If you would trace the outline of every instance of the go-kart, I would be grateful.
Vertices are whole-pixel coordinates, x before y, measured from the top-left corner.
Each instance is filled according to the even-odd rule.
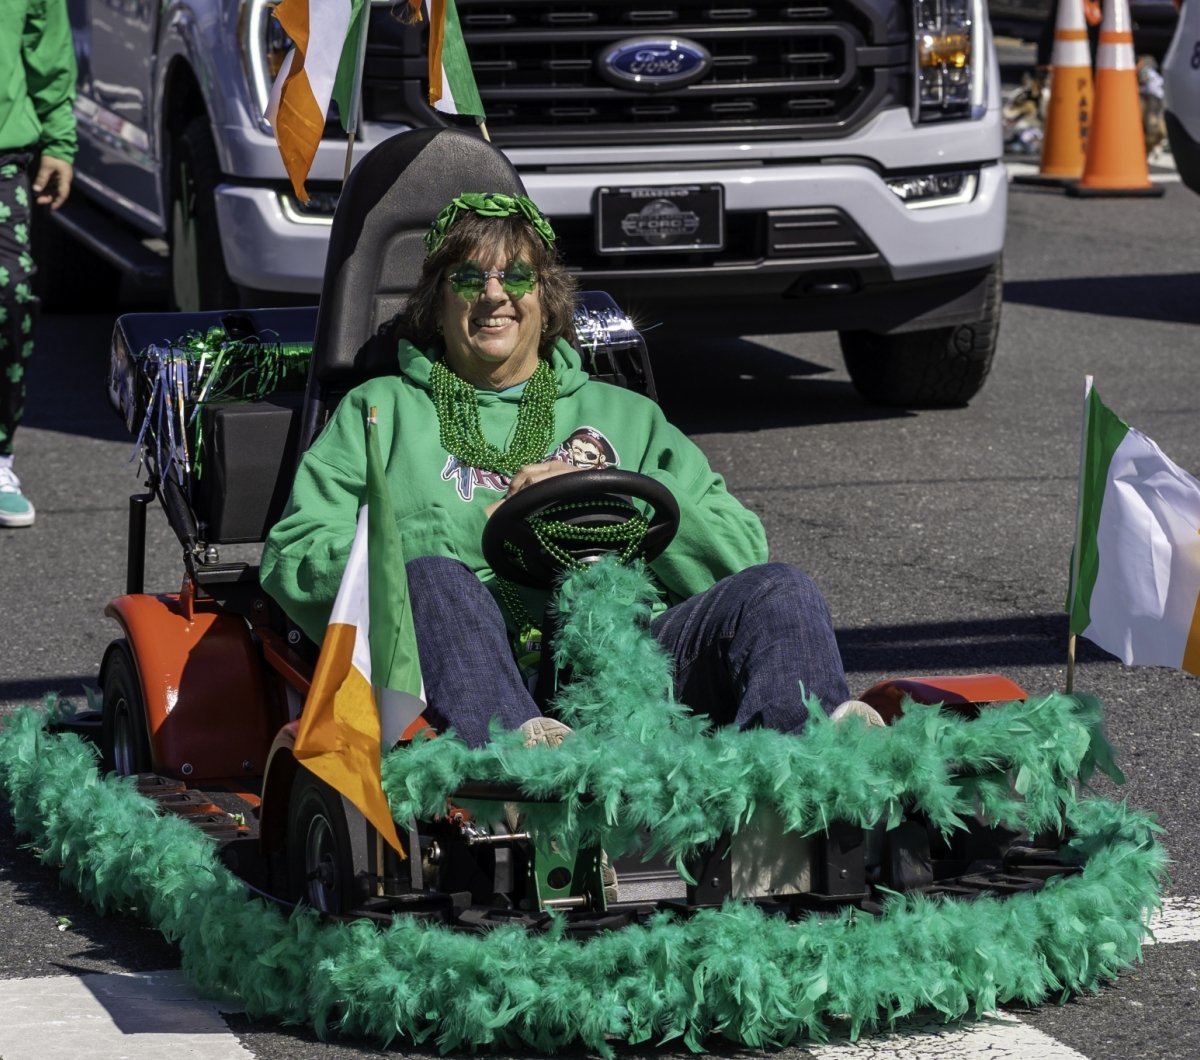
[[[1097,764],[1114,776],[1095,704],[1072,696],[1033,697],[997,674],[889,679],[860,694],[889,724],[887,728],[813,719],[805,735],[712,731],[669,696],[669,676],[646,631],[651,590],[643,569],[669,544],[679,513],[669,492],[649,478],[616,469],[556,477],[508,499],[490,520],[482,543],[493,570],[519,583],[560,587],[544,631],[537,696],[576,730],[559,748],[527,748],[504,736],[476,751],[417,722],[387,740],[382,770],[403,850],[392,849],[350,803],[298,762],[293,749],[317,650],[261,590],[254,561],[222,562],[221,550],[260,542],[281,511],[297,460],[348,388],[392,367],[395,317],[420,268],[422,233],[448,196],[480,187],[521,193],[520,181],[503,156],[467,133],[424,130],[380,144],[350,175],[335,217],[321,308],[122,316],[115,327],[108,392],[140,443],[149,489],[130,500],[127,590],[105,609],[121,630],[102,658],[100,712],[55,720],[94,737],[113,784],[210,838],[219,861],[247,887],[283,910],[328,980],[280,1014],[320,1021],[334,1005],[344,1027],[383,1035],[436,1033],[445,1048],[518,1040],[540,1047],[679,1036],[697,1048],[712,1031],[752,1044],[789,1041],[845,1014],[856,1028],[930,1005],[949,1016],[1092,985],[1136,957],[1163,863],[1149,821],[1077,789]],[[575,325],[593,376],[655,395],[645,342],[610,299],[593,293],[582,298]],[[158,500],[184,552],[179,591],[145,592],[146,516],[149,502]],[[196,973],[272,1012],[253,976],[211,953],[214,914],[205,914],[205,958],[190,958]],[[536,993],[571,988],[609,1006],[587,1016],[559,997],[553,1016],[512,994],[517,980]],[[217,401],[194,373],[220,360],[240,400]],[[610,901],[600,879],[605,852],[616,866],[620,896]],[[353,934],[315,935],[313,910]],[[453,993],[467,966],[477,969],[467,1001]],[[170,931],[186,936],[191,911],[172,915]],[[617,994],[588,977],[606,968]],[[386,947],[401,936],[422,955]],[[282,948],[282,913],[268,930]],[[235,900],[224,883],[217,909]],[[427,978],[422,1006],[410,995]]]

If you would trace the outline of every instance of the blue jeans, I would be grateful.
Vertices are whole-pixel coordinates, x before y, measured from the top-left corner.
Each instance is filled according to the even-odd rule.
[[[849,695],[827,605],[811,577],[788,564],[768,563],[733,574],[654,619],[651,631],[673,661],[676,698],[698,713],[708,714],[716,724],[771,728],[787,732],[801,731],[808,717],[800,685],[829,711]],[[421,557],[406,566],[427,702],[425,717],[438,728],[452,727],[470,747],[487,743],[489,723],[494,717],[509,730],[540,714],[513,658],[503,615],[494,597],[462,563],[445,557]]]

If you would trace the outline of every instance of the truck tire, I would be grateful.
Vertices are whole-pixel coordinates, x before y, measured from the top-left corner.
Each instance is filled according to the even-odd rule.
[[[145,705],[134,661],[127,640],[121,639],[112,644],[103,680],[101,743],[103,769],[107,772],[114,771],[121,775],[134,775],[152,770],[152,763],[148,736]]]
[[[191,120],[172,144],[169,223],[170,269],[170,297],[174,308],[185,312],[239,307],[239,291],[226,274],[216,213],[215,190],[221,175],[216,150],[206,118],[199,117]]]
[[[352,908],[354,889],[354,854],[341,796],[331,787],[301,765],[294,780],[289,804],[287,834],[287,856],[290,899],[327,913],[340,914]]]
[[[998,337],[1002,296],[1002,266],[999,262],[987,272],[983,313],[979,320],[956,326],[888,335],[864,331],[849,331],[838,333],[844,361],[854,387],[866,400],[882,405],[940,407],[965,406],[979,392],[991,368]]]
[[[34,207],[31,228],[31,251],[36,268],[33,279],[33,289],[45,311],[61,313],[117,312],[121,295],[121,274],[119,270],[88,247],[78,242],[53,219],[51,211],[44,207]]]

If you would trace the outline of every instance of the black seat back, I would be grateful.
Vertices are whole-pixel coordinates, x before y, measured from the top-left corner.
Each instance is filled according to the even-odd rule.
[[[399,134],[376,146],[352,171],[344,186],[333,221],[299,441],[302,453],[322,426],[333,399],[367,378],[396,370],[396,337],[393,324],[418,280],[425,255],[423,237],[440,210],[454,197],[468,191],[496,191],[512,194],[525,194],[519,175],[502,153],[474,134],[454,129],[423,129]]]

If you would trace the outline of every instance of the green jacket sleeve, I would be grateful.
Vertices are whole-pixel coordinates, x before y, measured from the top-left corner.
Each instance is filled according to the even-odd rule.
[[[264,547],[260,575],[262,585],[299,627],[315,642],[320,645],[353,542],[359,509],[365,499],[365,411],[361,401],[351,394],[341,401],[331,421],[301,460],[284,516],[271,530]]]
[[[76,80],[76,67],[73,42],[68,17],[66,0],[36,0],[30,6],[30,17],[26,20],[23,42],[27,89],[41,126],[39,148],[40,152],[72,163],[76,154],[76,127],[73,109]]]
[[[641,466],[638,470],[668,487],[680,505],[680,528],[673,542],[650,566],[670,597],[669,604],[677,603],[707,588],[723,577],[767,560],[766,534],[758,517],[746,508],[727,490],[723,478],[711,468],[702,451],[659,413]]]

